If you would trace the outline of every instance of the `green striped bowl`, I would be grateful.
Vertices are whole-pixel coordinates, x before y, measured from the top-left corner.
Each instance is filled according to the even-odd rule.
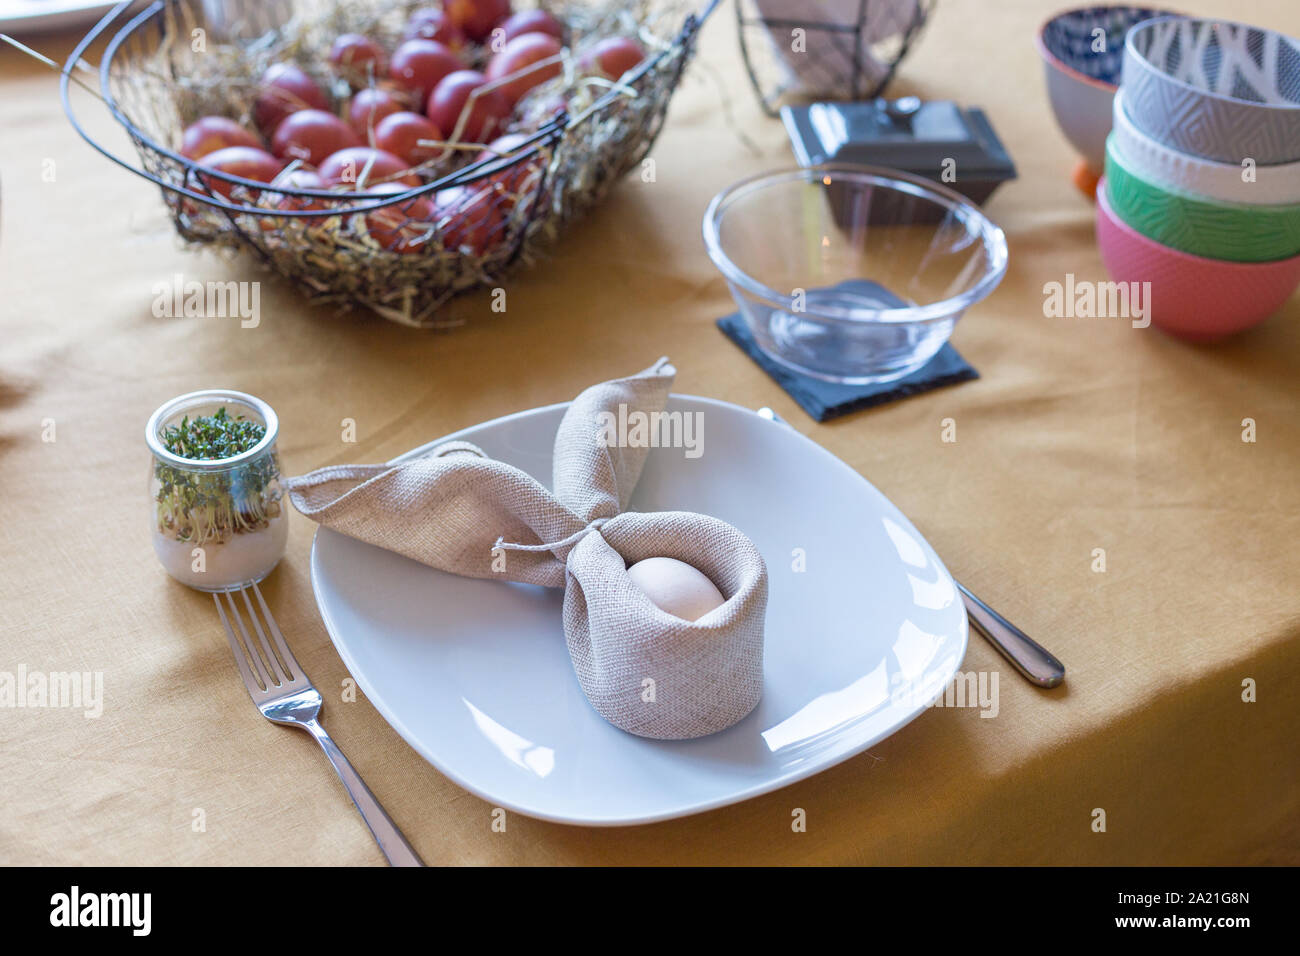
[[[1145,236],[1168,247],[1202,257],[1234,262],[1268,262],[1300,255],[1300,204],[1282,205],[1251,205],[1228,203],[1185,192],[1140,178],[1125,161],[1112,135],[1108,140],[1105,168],[1108,199],[1115,214],[1125,223]]]

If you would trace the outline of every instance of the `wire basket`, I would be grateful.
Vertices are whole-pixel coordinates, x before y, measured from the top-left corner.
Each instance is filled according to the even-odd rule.
[[[224,115],[247,124],[262,72],[282,60],[300,65],[338,103],[348,84],[329,73],[327,55],[335,36],[361,32],[393,50],[412,11],[432,4],[410,0],[157,0],[133,15],[127,0],[104,17],[69,56],[60,81],[64,108],[79,133],[105,156],[160,186],[178,233],[191,244],[250,251],[271,269],[294,282],[314,302],[364,307],[401,324],[426,328],[454,324],[443,308],[453,296],[478,286],[492,286],[600,200],[617,179],[640,163],[662,128],[669,100],[693,51],[698,29],[718,1],[648,0],[612,4],[589,0],[537,4],[562,20],[567,33],[562,72],[524,96],[510,124],[510,149],[494,154],[452,133],[440,156],[414,169],[420,184],[398,187],[362,179],[352,187],[308,188],[282,177],[266,183],[206,168],[177,152],[184,127],[203,115]],[[92,44],[108,36],[99,69],[99,95],[137,148],[139,165],[115,154],[86,133],[72,105],[68,80]],[[577,58],[592,42],[610,35],[635,35],[648,52],[642,64],[613,83],[580,71]]]
[[[767,114],[776,116],[783,101],[802,100],[856,101],[875,98],[883,93],[930,17],[937,0],[798,0],[735,0],[741,52],[753,86]]]

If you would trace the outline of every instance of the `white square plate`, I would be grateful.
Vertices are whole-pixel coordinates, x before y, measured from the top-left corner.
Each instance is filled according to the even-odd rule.
[[[937,698],[961,664],[967,645],[967,618],[953,580],[929,545],[890,502],[850,467],[796,431],[726,402],[674,395],[669,410],[702,413],[702,455],[689,459],[681,448],[652,449],[629,510],[691,510],[717,516],[745,532],[764,556],[769,572],[763,699],[749,716],[724,732],[691,741],[654,741],[623,733],[600,718],[582,695],[564,646],[560,590],[452,576],[324,528],[317,531],[311,561],[313,587],[327,630],[351,674],[380,713],[422,756],[455,782],[493,804],[534,817],[582,825],[627,825],[674,818],[737,802],[773,790],[850,758],[903,727]],[[462,439],[550,484],[553,439],[566,405],[554,405],[483,423],[409,453],[410,458],[447,439]]]

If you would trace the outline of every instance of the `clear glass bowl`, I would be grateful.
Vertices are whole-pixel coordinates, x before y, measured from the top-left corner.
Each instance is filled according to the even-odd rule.
[[[284,555],[287,539],[287,519],[283,505],[277,450],[278,419],[272,407],[258,398],[233,390],[213,389],[184,394],[164,404],[152,415],[146,427],[146,440],[153,457],[150,470],[150,527],[155,553],[169,574],[186,585],[204,591],[228,591],[265,578]],[[264,426],[265,432],[252,448],[227,458],[193,459],[171,452],[164,442],[165,428],[180,425],[183,419],[213,415],[223,407],[230,418],[237,416]]]
[[[726,279],[751,334],[765,354],[782,365],[826,381],[847,384],[887,383],[919,369],[940,350],[965,310],[991,293],[1005,273],[1008,253],[1004,233],[965,197],[932,181],[893,170],[861,166],[827,165],[777,171],[742,180],[717,195],[706,210],[702,232],[710,257]]]

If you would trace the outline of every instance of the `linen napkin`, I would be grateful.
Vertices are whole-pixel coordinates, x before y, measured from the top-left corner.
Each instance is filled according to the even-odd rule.
[[[625,512],[650,450],[648,441],[632,441],[607,426],[640,412],[643,421],[660,422],[676,370],[664,358],[641,373],[595,385],[581,393],[566,411],[555,437],[552,489],[467,442],[447,441],[416,460],[392,464],[330,466],[284,482],[290,499],[299,511],[326,527],[451,573],[564,588],[563,621],[567,647],[582,691],[602,718],[630,733],[658,739],[689,739],[722,730],[748,715],[761,697],[764,619],[767,597],[767,572],[759,552],[741,531],[713,517],[683,511]],[[677,558],[704,573],[725,597],[724,604],[692,623],[662,611],[629,579],[627,565],[654,556]]]

